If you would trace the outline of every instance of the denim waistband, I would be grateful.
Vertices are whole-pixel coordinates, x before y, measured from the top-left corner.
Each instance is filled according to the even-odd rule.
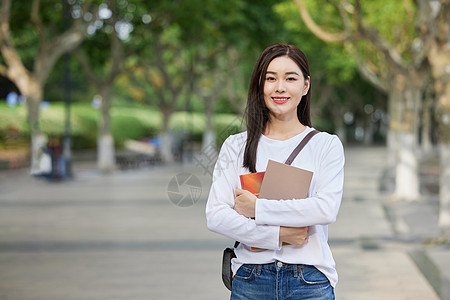
[[[314,266],[302,264],[291,264],[285,263],[281,261],[276,260],[276,261],[270,263],[262,264],[244,264],[248,267],[256,269],[256,274],[260,274],[262,269],[270,270],[275,271],[294,271],[295,275],[297,275],[297,272],[300,272],[300,269],[307,268],[315,268]]]

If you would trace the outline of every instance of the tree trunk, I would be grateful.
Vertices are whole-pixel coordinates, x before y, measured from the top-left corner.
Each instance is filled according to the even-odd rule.
[[[336,127],[335,131],[336,134],[344,145],[347,143],[347,129],[344,121],[344,117],[345,111],[341,109],[336,109],[334,114],[333,115],[333,120]],[[322,98],[321,96],[319,99]],[[326,98],[330,99],[329,97]]]
[[[374,124],[370,116],[369,116],[367,121],[366,119],[366,125],[364,131],[364,145],[372,145],[374,140],[374,136],[375,128]]]
[[[439,146],[440,164],[439,196],[440,200],[439,219],[439,226],[443,235],[448,238],[450,237],[450,143],[449,142],[445,143],[441,143]]]
[[[416,153],[416,136],[412,133],[403,132],[398,135],[398,158],[396,168],[396,179],[395,181],[396,185],[394,195],[393,195],[395,199],[404,200],[417,200],[419,197],[419,186],[418,165],[418,161]]]
[[[30,127],[31,143],[31,163],[30,174],[33,175],[40,173],[39,162],[39,156],[38,158],[39,150],[47,143],[47,139],[43,133],[41,133],[39,126],[39,105],[41,101],[42,97],[42,87],[34,84],[34,88],[29,87],[29,91],[22,92],[25,97],[26,97],[28,114],[28,122]]]
[[[433,32],[435,35],[430,45],[427,57],[431,66],[432,74],[434,81],[434,89],[438,100],[436,112],[436,118],[438,123],[439,135],[439,146],[441,171],[440,178],[440,207],[439,224],[442,232],[446,238],[450,238],[450,46],[450,25],[449,21],[450,15],[450,1],[441,1],[434,24],[434,28],[428,28],[428,32]]]
[[[115,169],[115,156],[114,139],[111,132],[111,121],[110,114],[112,85],[104,85],[100,90],[100,94],[102,98],[101,113],[99,120],[99,131],[97,145],[97,163],[99,170],[106,173],[111,171]]]
[[[215,100],[212,95],[212,97],[206,97],[204,100],[205,107],[206,123],[206,129],[204,133],[203,132],[202,146],[202,150],[211,149],[216,149],[216,138],[214,130],[213,117]]]
[[[340,123],[336,123],[336,134],[344,145],[347,144],[347,137],[346,128],[344,122],[338,122]]]
[[[169,125],[170,117],[172,113],[170,110],[167,110],[161,109],[163,116],[163,122],[162,131],[160,135],[161,143],[161,157],[164,163],[172,163],[174,162],[174,158],[172,150],[173,141],[173,137],[169,129]]]
[[[22,95],[26,97],[27,104],[28,120],[27,120],[30,127],[31,143],[31,163],[30,174],[37,174],[40,172],[39,167],[38,154],[39,149],[45,144],[46,140],[45,136],[40,132],[39,123],[39,105],[43,97],[43,81],[38,79],[35,75],[31,74],[23,65],[15,49],[11,47],[10,42],[1,41],[1,54],[5,60],[9,65],[6,74],[10,80],[14,82],[19,89]]]
[[[400,125],[402,117],[402,97],[401,92],[396,89],[392,87],[387,90],[388,94],[388,106],[389,124],[389,128],[387,138],[387,146],[389,155],[388,158],[388,165],[389,169],[395,170],[397,165],[398,159],[398,154],[399,146],[398,137],[400,134]],[[392,83],[393,79],[389,81]]]
[[[417,106],[420,100],[420,90],[414,83],[413,79],[402,75],[397,75],[392,83],[393,84],[389,94],[390,122],[390,137],[388,141],[391,147],[396,147],[388,151],[395,157],[393,158],[395,165],[395,189],[392,198],[400,200],[416,200],[420,198],[419,185],[417,143]]]
[[[431,152],[432,148],[431,137],[431,108],[433,104],[433,100],[431,96],[425,95],[425,99],[424,99],[422,111],[421,130],[421,148],[422,156],[426,156],[427,155]]]
[[[444,75],[438,83],[438,90],[439,94],[437,112],[438,110],[437,116],[439,131],[440,181],[440,188],[439,192],[440,204],[439,225],[443,235],[447,238],[450,238],[450,82],[449,78]]]
[[[386,136],[387,156],[386,160],[388,173],[389,177],[390,180],[388,181],[391,185],[389,187],[389,191],[394,191],[395,189],[395,171],[398,159],[398,150],[399,148],[397,135],[398,137],[398,132],[392,129],[390,125],[389,124]]]
[[[443,88],[443,92],[439,99],[438,110],[440,111],[438,121],[439,119],[439,133],[440,143],[439,147],[440,163],[440,187],[439,194],[440,204],[439,225],[443,234],[446,238],[450,238],[450,81],[447,81]]]

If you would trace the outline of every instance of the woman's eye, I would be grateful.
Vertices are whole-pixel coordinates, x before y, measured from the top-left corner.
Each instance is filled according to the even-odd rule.
[[[267,76],[266,81],[273,81],[276,79],[273,77],[268,77]]]
[[[297,78],[293,77],[291,77],[286,79],[289,81],[297,81]]]

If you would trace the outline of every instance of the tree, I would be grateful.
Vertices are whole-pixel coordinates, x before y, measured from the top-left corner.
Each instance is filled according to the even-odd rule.
[[[109,172],[115,168],[115,156],[114,139],[111,132],[111,120],[110,113],[113,89],[115,80],[122,71],[122,66],[124,62],[125,58],[122,42],[119,36],[120,32],[121,18],[116,6],[116,1],[109,1],[109,5],[100,5],[99,16],[103,23],[99,34],[91,35],[90,43],[86,46],[89,50],[91,60],[81,48],[74,52],[83,69],[87,77],[96,88],[101,99],[101,112],[99,120],[97,144],[97,164],[99,169],[103,172]],[[110,50],[105,53],[105,49]]]
[[[434,89],[437,99],[436,118],[438,122],[439,140],[440,181],[439,190],[440,205],[439,224],[443,234],[446,238],[450,238],[450,46],[450,0],[434,1],[417,0],[416,4],[420,13],[417,24],[417,28],[421,37],[420,51],[422,55],[427,57],[431,67],[431,73],[434,80]]]
[[[351,52],[357,59],[360,72],[368,80],[382,91],[388,94],[388,107],[390,118],[388,140],[388,145],[391,150],[390,156],[395,157],[395,191],[393,197],[401,199],[414,200],[419,198],[418,158],[417,153],[417,124],[419,108],[424,91],[430,80],[428,63],[424,57],[412,50],[415,36],[406,20],[414,18],[414,11],[409,11],[410,7],[402,8],[400,3],[364,3],[373,5],[370,9],[375,10],[374,5],[380,5],[390,8],[389,13],[397,15],[395,20],[391,14],[386,22],[379,22],[380,14],[376,16],[377,22],[390,27],[391,35],[389,41],[379,33],[383,29],[387,32],[386,28],[377,28],[373,25],[375,17],[370,18],[369,9],[364,10],[360,0],[355,0],[354,5],[345,0],[339,3],[332,2],[339,13],[341,20],[341,32],[330,32],[324,29],[313,20],[307,8],[304,0],[295,0],[305,23],[316,36],[329,43],[344,43]],[[402,12],[400,18],[398,12]]]
[[[204,144],[209,144],[214,141],[212,116],[218,99],[227,88],[226,98],[237,100],[233,87],[241,71],[239,64],[231,65],[251,51],[247,49],[255,49],[254,45],[267,41],[267,32],[261,33],[261,26],[249,27],[248,18],[253,18],[270,29],[268,18],[263,19],[262,15],[270,15],[270,8],[274,1],[250,1],[234,0],[226,2],[216,0],[208,2],[198,0],[194,1],[182,1],[175,7],[172,1],[161,1],[157,3],[151,4],[152,18],[151,27],[146,36],[146,47],[140,50],[139,55],[132,65],[132,70],[139,70],[134,77],[141,87],[145,85],[146,79],[152,86],[146,89],[148,103],[158,106],[162,114],[163,123],[161,136],[162,140],[162,156],[167,161],[174,160],[171,156],[171,135],[169,131],[169,120],[180,99],[185,99],[188,107],[191,98],[199,98],[204,105],[204,111],[206,115],[207,129],[204,135]],[[232,102],[236,108],[242,110],[242,105],[245,99]],[[245,85],[245,80],[238,83],[240,88]],[[250,36],[247,40],[243,41],[242,36]],[[252,54],[252,62],[255,58],[256,54]],[[195,14],[196,18],[191,17]]]
[[[418,188],[413,189],[413,193],[406,192],[411,188],[412,181],[415,187],[418,180],[412,171],[417,172],[417,159],[412,151],[407,148],[414,149],[416,145],[415,139],[417,135],[417,115],[421,98],[425,97],[425,106],[422,110],[427,112],[431,102],[429,87],[432,82],[437,105],[435,109],[439,132],[439,159],[441,168],[440,181],[440,206],[439,223],[443,233],[448,238],[450,234],[450,102],[450,50],[448,46],[450,42],[450,0],[418,0],[413,2],[403,1],[403,9],[407,17],[402,23],[415,32],[396,36],[392,39],[400,42],[394,46],[381,37],[378,31],[365,25],[360,0],[355,0],[354,7],[345,0],[339,7],[343,21],[346,25],[346,30],[338,34],[331,34],[325,31],[312,20],[302,0],[296,0],[303,17],[309,28],[319,37],[330,42],[342,42],[346,43],[361,39],[370,43],[383,58],[387,67],[384,73],[394,75],[389,77],[382,76],[383,72],[365,61],[366,57],[360,55],[360,71],[375,85],[387,91],[390,96],[391,129],[400,133],[394,136],[400,139],[399,163],[397,167],[396,183],[398,196],[408,196],[405,198],[414,198]],[[399,48],[408,49],[402,57]],[[349,15],[353,16],[353,23],[350,23]],[[380,16],[374,17],[379,20]]]
[[[163,123],[161,135],[162,145],[161,154],[164,161],[170,164],[174,160],[172,148],[173,142],[172,136],[169,129],[169,124],[170,118],[174,111],[177,103],[180,99],[184,87],[189,85],[188,78],[193,79],[194,75],[186,58],[189,54],[189,49],[185,49],[179,41],[179,37],[164,37],[163,34],[157,36],[152,48],[154,51],[154,60],[146,65],[151,73],[149,75],[153,85],[153,90],[157,96],[154,97],[163,117]],[[170,36],[170,30],[164,32]]]
[[[313,104],[311,110],[314,125],[323,130],[334,131],[345,144],[347,137],[366,142],[373,140],[374,128],[373,115],[374,110],[378,109],[376,116],[379,118],[380,110],[384,110],[384,101],[380,101],[379,93],[370,84],[363,80],[358,72],[357,60],[348,52],[342,44],[328,44],[314,36],[301,19],[297,7],[293,1],[279,3],[275,7],[275,11],[284,21],[283,39],[298,46],[307,54],[310,64],[312,83],[311,91]],[[329,20],[336,19],[334,11],[326,6],[314,7],[321,20]],[[334,23],[328,23],[329,26],[334,28],[339,26],[339,21]],[[363,107],[375,109],[366,113]]]
[[[115,146],[112,130],[111,110],[117,78],[126,72],[127,60],[140,61],[139,55],[143,54],[142,49],[147,48],[150,41],[149,35],[152,19],[148,12],[151,8],[146,1],[135,0],[134,2],[110,0],[99,5],[98,17],[99,21],[88,28],[89,37],[75,53],[88,79],[94,86],[101,100],[101,110],[98,129],[97,156],[98,168],[104,172],[108,172],[115,168]]]
[[[44,22],[42,19],[41,0],[36,0],[32,1],[29,19],[21,20],[28,22],[25,24],[31,24],[36,34],[31,42],[38,42],[38,48],[28,45],[35,52],[28,66],[24,60],[22,49],[29,51],[30,49],[25,47],[20,49],[16,46],[16,41],[25,32],[16,32],[11,30],[11,0],[2,0],[1,4],[0,33],[0,50],[4,61],[4,65],[0,65],[0,73],[13,81],[20,91],[27,98],[28,120],[30,126],[32,154],[31,161],[31,174],[37,173],[39,169],[38,151],[45,139],[39,129],[39,105],[43,98],[43,89],[50,72],[58,59],[66,52],[74,49],[82,42],[86,35],[86,30],[88,23],[81,18],[74,21],[69,29],[61,33],[57,33],[60,26],[58,19]],[[82,7],[80,5],[72,6],[71,9],[81,13],[85,12],[89,6],[89,3]],[[62,16],[62,5],[54,5],[55,11],[60,11]],[[23,10],[19,12],[23,15]]]
[[[196,77],[199,78],[198,83],[195,88],[194,92],[200,96],[204,105],[204,110],[206,117],[206,129],[203,135],[202,144],[203,151],[211,151],[211,149],[216,149],[216,138],[214,129],[213,116],[216,104],[226,87],[225,83],[229,81],[228,77],[233,75],[233,71],[227,63],[228,57],[226,54],[230,54],[230,50],[227,51],[225,46],[222,43],[222,47],[212,47],[208,49],[207,45],[204,46],[206,51],[202,51],[196,65]]]

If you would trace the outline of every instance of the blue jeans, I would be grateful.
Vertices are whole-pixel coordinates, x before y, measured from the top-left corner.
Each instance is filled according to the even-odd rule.
[[[251,264],[245,264],[240,267],[234,276],[232,284],[231,300],[251,299],[258,300],[263,300],[300,299],[329,300],[335,300],[334,290],[326,276],[313,266],[305,265],[284,264],[277,261],[273,263],[259,265]]]

